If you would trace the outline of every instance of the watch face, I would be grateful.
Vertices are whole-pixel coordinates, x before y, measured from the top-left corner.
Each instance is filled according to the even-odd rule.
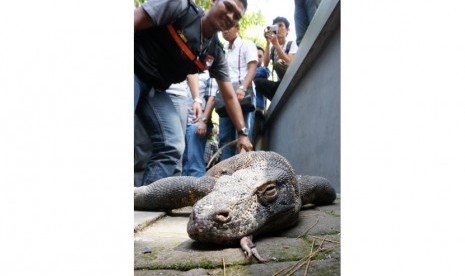
[[[248,131],[249,132],[247,128],[243,128],[241,131],[241,134],[248,135]]]

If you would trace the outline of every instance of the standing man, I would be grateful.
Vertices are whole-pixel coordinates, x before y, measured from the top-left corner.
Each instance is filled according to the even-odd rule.
[[[229,29],[222,32],[222,36],[227,42],[225,46],[226,56],[227,62],[228,62],[229,74],[239,101],[241,101],[245,96],[245,91],[252,90],[252,102],[255,107],[255,91],[253,82],[256,72],[258,59],[256,46],[251,40],[243,40],[238,34],[240,28],[238,23],[237,23]],[[232,118],[229,116],[225,116],[220,118],[219,127],[219,146],[220,148],[239,137],[249,135],[249,139],[253,133],[238,133],[234,127]],[[253,117],[251,115],[254,111],[250,112],[242,111],[242,113],[248,129],[252,129],[252,121]],[[235,155],[235,148],[229,147],[224,149],[221,156],[223,160]]]
[[[273,20],[273,24],[278,28],[277,32],[271,31],[269,30],[264,33],[266,40],[266,45],[263,60],[264,66],[268,67],[270,60],[273,62],[273,71],[276,71],[278,77],[278,81],[272,81],[264,79],[259,79],[255,80],[256,87],[264,96],[270,100],[272,100],[277,89],[285,72],[285,68],[292,62],[298,49],[298,47],[295,41],[288,41],[287,39],[290,23],[285,17],[278,16]]]
[[[200,121],[195,122],[193,116],[192,108],[189,107],[186,133],[185,138],[185,149],[182,160],[182,175],[200,177],[205,175],[206,171],[206,164],[204,158],[205,148],[208,136],[209,136],[212,130],[213,126],[211,119],[214,106],[215,95],[218,88],[215,79],[210,78],[208,71],[207,71],[198,75],[198,83],[199,95],[202,100],[202,107],[203,115]],[[193,97],[188,97],[188,102],[193,103]],[[188,106],[193,106],[189,104]]]
[[[227,64],[216,33],[228,29],[237,24],[244,14],[247,7],[247,0],[212,0],[211,10],[204,12],[190,0],[158,0],[146,2],[134,11],[134,109],[138,108],[139,98],[147,95],[152,88],[158,93],[163,93],[173,83],[177,83],[185,79],[188,74],[195,74],[208,69],[211,77],[216,79],[227,109],[236,130],[240,132],[248,132],[243,118],[238,100],[229,78]],[[147,166],[144,177],[144,185],[173,174],[180,155],[156,160],[156,152],[152,152],[150,166]],[[162,124],[154,113],[147,114],[144,126],[150,136],[152,144],[157,143],[155,137],[162,135],[154,126]],[[238,151],[243,148],[247,151],[252,150],[252,145],[247,136],[243,136],[238,139],[237,146]],[[200,118],[201,112],[200,102],[193,111],[196,118]],[[175,109],[165,108],[164,112],[175,113]],[[164,142],[169,143],[165,136]],[[196,100],[198,94],[193,98]]]
[[[256,142],[258,137],[262,132],[264,124],[264,114],[266,107],[266,99],[264,95],[260,91],[256,86],[256,108],[255,113],[253,117],[252,141]],[[261,79],[267,80],[270,74],[269,68],[263,66],[264,49],[257,45],[258,62],[257,67],[256,74],[254,80]]]

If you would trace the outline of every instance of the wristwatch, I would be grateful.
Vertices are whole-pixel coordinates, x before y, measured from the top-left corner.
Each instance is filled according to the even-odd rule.
[[[203,121],[206,125],[208,123],[209,119],[207,118],[202,118],[202,123]]]
[[[239,86],[239,90],[240,89],[244,91],[245,91],[245,89],[243,85]]]
[[[238,133],[240,135],[244,136],[248,136],[249,132],[249,130],[245,127],[241,129]]]

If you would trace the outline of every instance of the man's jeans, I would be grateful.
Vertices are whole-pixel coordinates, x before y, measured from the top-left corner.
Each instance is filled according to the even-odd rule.
[[[138,77],[135,73],[134,76],[134,111],[135,113],[139,102],[140,97],[148,95],[151,89],[151,86]]]
[[[321,1],[322,0],[295,0],[295,8],[294,17],[296,33],[296,42],[299,46],[306,32],[308,27],[311,22],[316,11]]]
[[[149,95],[151,86],[147,84],[134,75],[134,96],[136,112],[149,137],[152,148],[152,153],[147,163],[142,181],[142,185],[147,185],[159,179],[171,176],[179,172],[176,168],[184,150],[185,145],[182,125],[175,107],[169,95],[164,91],[157,91],[153,95]],[[135,137],[135,147],[142,142],[139,139],[144,137]]]
[[[236,139],[238,134],[232,122],[229,117],[220,117],[219,130],[219,148]],[[221,160],[224,160],[235,155],[236,153],[236,146],[230,146],[222,150],[223,151],[221,155]],[[252,140],[252,130],[251,113],[256,112],[254,111],[247,113],[243,113],[244,121],[246,126],[249,130],[249,139]]]
[[[212,128],[211,124],[207,125],[207,134],[203,137],[199,137],[196,133],[199,122],[198,123],[187,126],[185,141],[186,139],[186,147],[183,155],[183,159],[182,176],[191,176],[200,177],[205,175],[206,171],[206,166],[204,158],[205,148],[207,138],[211,132]]]
[[[187,104],[187,97],[174,94],[172,94],[168,92],[167,94],[168,94],[174,106],[178,116],[178,120],[179,120],[182,128],[182,132],[178,133],[177,133],[183,141],[185,140],[185,136],[187,124],[188,111]],[[182,156],[184,151],[182,151],[181,156],[181,158],[178,160],[176,168],[174,174],[173,172],[173,176],[180,176],[181,174],[182,166]],[[185,151],[185,146],[184,149]]]

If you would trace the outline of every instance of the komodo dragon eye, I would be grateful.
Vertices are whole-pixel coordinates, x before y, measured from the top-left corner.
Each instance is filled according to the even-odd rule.
[[[257,189],[257,194],[261,203],[266,204],[271,202],[276,198],[278,194],[276,182],[272,181],[274,182],[269,182],[264,184]]]

